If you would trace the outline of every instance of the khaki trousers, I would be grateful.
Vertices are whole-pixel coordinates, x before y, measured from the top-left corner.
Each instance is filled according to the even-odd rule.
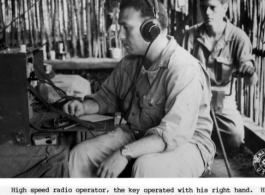
[[[203,173],[205,169],[205,164],[202,158],[201,153],[197,146],[191,143],[187,143],[171,152],[147,154],[136,159],[132,169],[131,177],[142,178],[173,178],[182,177],[187,178],[196,177],[200,177]],[[98,136],[94,138],[84,141],[74,147],[70,154],[69,169],[70,177],[87,178],[97,177],[96,175],[97,169],[103,160],[121,147],[129,143],[134,141],[133,135],[117,127],[115,130]]]

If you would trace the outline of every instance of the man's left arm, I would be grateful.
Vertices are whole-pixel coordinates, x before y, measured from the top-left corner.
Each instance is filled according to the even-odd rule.
[[[255,59],[253,55],[252,54],[252,46],[250,41],[246,34],[244,33],[239,41],[237,53],[237,57],[239,65],[238,70],[240,76],[244,78],[244,83],[249,86],[256,84],[256,83],[258,80],[258,78],[255,67]]]
[[[241,65],[238,71],[240,75],[240,76],[244,78],[244,81],[245,85],[250,86],[255,85],[257,83],[258,79],[257,72],[256,74],[254,63],[251,61],[247,61],[242,64]]]

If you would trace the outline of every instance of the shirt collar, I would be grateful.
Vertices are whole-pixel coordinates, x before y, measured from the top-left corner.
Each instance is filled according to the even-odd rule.
[[[162,68],[166,68],[168,67],[168,63],[172,54],[173,54],[176,49],[178,45],[175,39],[171,36],[167,36],[169,42],[165,49],[163,50],[161,54],[158,58],[152,65],[148,70],[144,70],[146,69],[142,68],[142,73],[146,73],[150,84],[152,84],[154,81],[161,67]]]
[[[175,39],[171,36],[167,36],[168,40],[169,40],[168,44],[161,54],[157,59],[150,67],[148,70],[144,70],[146,69],[143,67],[141,69],[142,74],[146,74],[150,84],[152,84],[156,77],[161,67],[162,68],[166,68],[168,67],[168,63],[170,59],[170,58],[178,46],[178,45]],[[130,75],[132,66],[126,66],[125,69],[126,72]],[[140,59],[140,63],[142,61],[142,57],[138,56],[138,62]]]
[[[214,48],[212,52],[214,53],[214,52],[218,51],[226,46],[229,42],[233,41],[234,37],[232,37],[232,30],[233,26],[227,18],[224,18],[224,19],[226,22],[226,26],[224,32],[222,36]],[[209,48],[207,48],[207,44],[205,43],[206,39],[205,40],[206,34],[206,28],[204,23],[198,25],[198,30],[196,34],[196,39],[202,44],[209,50]]]

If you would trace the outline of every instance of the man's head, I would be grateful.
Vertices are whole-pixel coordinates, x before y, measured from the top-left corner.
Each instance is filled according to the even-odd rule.
[[[228,9],[228,4],[229,0],[200,0],[200,5],[202,17],[206,25],[210,26],[214,25],[218,25],[219,23],[223,21],[223,19],[226,15],[226,13]]]
[[[146,2],[149,2],[155,9],[154,0],[121,0],[120,10],[122,11],[123,10],[128,8],[132,8],[141,13],[141,17],[146,19],[150,18],[154,18],[154,13],[151,6]],[[155,0],[158,2],[158,12],[159,10],[158,18],[158,22],[162,30],[167,28],[168,26],[168,19],[167,12],[165,8],[162,3],[159,2],[159,0]]]
[[[142,55],[145,51],[149,43],[143,37],[141,33],[140,29],[144,21],[150,19],[154,19],[154,13],[152,8],[147,2],[147,0],[121,0],[120,10],[119,21],[120,26],[119,37],[128,53],[135,55]],[[165,32],[167,28],[168,19],[166,10],[160,2],[158,5],[159,12],[157,21],[160,28],[162,32]],[[153,3],[153,0],[148,0],[152,3]]]

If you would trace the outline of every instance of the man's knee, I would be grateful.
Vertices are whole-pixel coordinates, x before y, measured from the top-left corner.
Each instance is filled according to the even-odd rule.
[[[157,155],[155,154],[146,154],[136,159],[135,163],[133,164],[132,171],[132,177],[142,177],[140,178],[147,177],[154,177],[156,169],[157,169],[154,163],[154,155]]]
[[[90,155],[88,154],[92,151],[91,148],[93,147],[90,147],[90,143],[87,141],[83,141],[85,142],[82,142],[75,146],[70,152],[70,159],[72,159],[74,157],[78,156],[79,158],[85,154]]]
[[[244,144],[244,134],[241,132],[235,132],[237,131],[233,132],[228,141],[228,147],[232,149],[232,148],[239,147],[243,142]]]

